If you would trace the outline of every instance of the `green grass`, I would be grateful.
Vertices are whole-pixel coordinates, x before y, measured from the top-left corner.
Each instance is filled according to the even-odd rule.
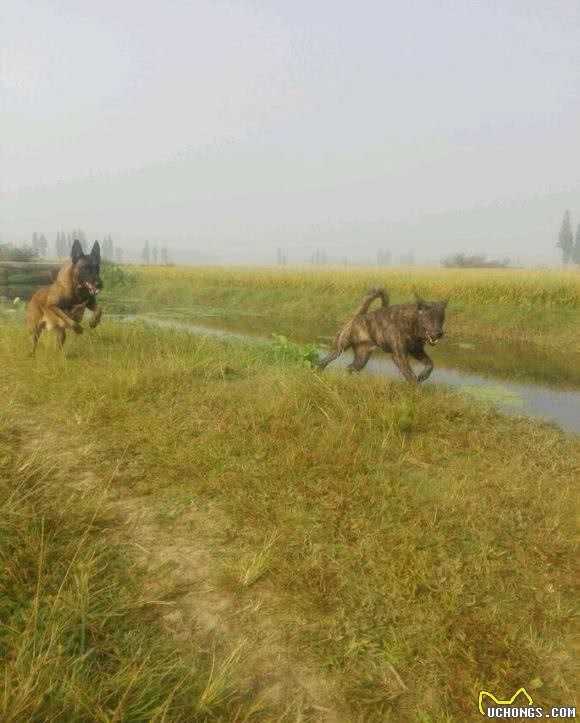
[[[115,472],[127,462],[124,449],[115,459],[110,458],[107,472],[97,477],[99,458],[106,450],[70,444],[75,437],[65,426],[53,427],[57,417],[43,414],[43,403],[37,404],[28,395],[35,392],[23,376],[19,381],[20,394],[5,392],[0,420],[0,680],[0,718],[4,723],[26,721],[225,721],[255,720],[261,710],[257,698],[243,693],[234,673],[237,661],[231,653],[216,656],[201,646],[179,647],[163,628],[162,615],[171,605],[171,588],[166,586],[155,599],[148,596],[143,572],[114,538],[121,522],[109,489]],[[5,326],[0,326],[3,345],[7,341]],[[56,401],[49,392],[43,402]],[[67,416],[67,396],[61,411]],[[3,346],[2,365],[7,360]]]
[[[16,609],[3,633],[5,675],[16,698],[43,697],[37,718],[73,711],[122,708],[126,720],[140,719],[129,711],[167,701],[184,672],[168,652],[173,644],[139,594],[140,575],[127,575],[127,548],[119,548],[119,528],[142,547],[188,551],[194,539],[205,551],[206,587],[187,577],[189,552],[174,573],[165,572],[184,602],[193,594],[192,628],[203,610],[222,609],[215,600],[227,601],[227,622],[219,648],[222,663],[241,638],[250,644],[239,656],[244,676],[227,680],[232,700],[215,702],[218,719],[260,691],[278,668],[286,682],[278,709],[294,711],[279,720],[322,720],[292,672],[302,668],[332,684],[342,721],[477,721],[478,690],[505,692],[529,685],[536,705],[573,705],[574,567],[580,443],[550,426],[501,416],[484,405],[435,388],[413,389],[401,383],[313,372],[283,345],[252,346],[105,322],[96,332],[72,339],[66,361],[42,344],[37,360],[26,359],[26,336],[16,313],[12,321],[0,321],[0,382],[6,391],[5,447],[12,450],[2,483],[30,501],[10,505],[0,524],[10,553],[3,556],[2,604]],[[32,445],[45,428],[79,453],[67,480],[54,474],[60,455],[56,446],[44,474],[39,501],[29,493],[36,485],[20,470]],[[91,492],[71,491],[88,474],[97,475],[96,495],[109,486],[106,510],[95,515]],[[202,685],[194,674],[174,695],[197,706]],[[149,531],[122,522],[129,506],[151,516]],[[67,608],[57,614],[60,633],[52,635],[50,614],[62,582]],[[48,648],[59,675],[31,663]],[[152,681],[132,686],[133,676],[150,675],[143,659],[154,661]],[[200,680],[208,680],[202,655]]]

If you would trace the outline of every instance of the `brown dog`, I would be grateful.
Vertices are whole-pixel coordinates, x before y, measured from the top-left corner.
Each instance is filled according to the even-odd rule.
[[[424,349],[425,344],[435,345],[444,334],[443,328],[447,300],[439,301],[427,301],[416,295],[416,302],[389,306],[386,291],[380,287],[369,291],[351,319],[337,335],[332,349],[326,357],[319,362],[319,368],[323,369],[349,347],[354,350],[354,360],[349,366],[349,371],[361,371],[367,363],[375,347],[392,354],[395,363],[407,381],[414,383],[423,382],[429,377],[433,369],[433,362]],[[409,363],[409,355],[424,364],[424,368],[417,378]],[[383,306],[374,311],[369,311],[370,304],[376,298],[382,298]]]
[[[84,254],[80,242],[75,239],[71,252],[71,259],[60,270],[54,283],[49,286],[38,289],[31,299],[27,307],[26,318],[32,341],[31,355],[34,355],[39,337],[43,329],[52,329],[55,333],[59,347],[63,347],[67,328],[80,335],[83,331],[80,322],[86,309],[93,311],[90,325],[92,329],[99,323],[103,309],[97,305],[96,298],[102,287],[100,275],[100,245],[95,241],[90,254]]]

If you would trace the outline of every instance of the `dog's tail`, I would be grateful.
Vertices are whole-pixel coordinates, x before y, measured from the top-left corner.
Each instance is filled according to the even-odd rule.
[[[367,313],[372,303],[375,299],[380,298],[383,307],[389,306],[389,295],[385,288],[376,286],[369,289],[363,299],[361,303],[354,312],[348,322],[344,325],[335,338],[331,350],[327,356],[321,360],[319,366],[323,369],[351,345],[352,330],[352,326],[358,317]]]
[[[360,315],[366,314],[368,311],[372,302],[377,298],[381,298],[383,307],[389,306],[389,295],[385,288],[377,286],[369,288],[360,305],[352,315],[351,320]]]
[[[375,299],[380,298],[383,307],[389,306],[389,295],[385,288],[376,286],[378,287],[372,287],[368,290],[361,303],[354,312],[349,321],[343,327],[338,334],[335,340],[335,348],[341,352],[349,346],[350,342],[352,324],[358,317],[367,313],[372,303]]]

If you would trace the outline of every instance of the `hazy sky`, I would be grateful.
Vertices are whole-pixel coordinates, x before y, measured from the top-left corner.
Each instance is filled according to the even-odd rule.
[[[429,213],[482,207],[495,201],[578,189],[575,220],[580,214],[580,0],[369,0],[219,1],[3,0],[0,12],[1,82],[0,185],[4,200],[0,218],[1,235],[28,238],[34,229],[48,233],[75,226],[133,241],[156,237],[184,250],[206,242],[222,249],[267,249],[282,239],[289,249],[306,247],[315,235],[329,251],[349,246],[349,228],[385,222],[384,248],[399,243],[396,219],[419,219]],[[429,227],[414,223],[418,233],[409,241],[419,253],[429,245]],[[465,227],[465,250],[486,251]],[[530,231],[522,231],[522,239],[510,237],[514,252],[521,252]],[[504,247],[501,227],[489,242]]]

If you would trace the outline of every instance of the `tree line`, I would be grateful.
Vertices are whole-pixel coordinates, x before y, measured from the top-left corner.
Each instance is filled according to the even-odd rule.
[[[151,243],[146,240],[142,252],[142,259],[144,264],[149,265],[151,264],[155,265],[159,264],[166,265],[170,265],[170,262],[168,250],[166,246],[159,247],[156,243]]]
[[[30,243],[18,246],[12,244],[0,244],[0,260],[27,261],[46,258],[51,255],[51,245],[44,234],[34,231]],[[54,250],[54,257],[63,258],[70,255],[75,240],[79,241],[85,253],[91,248],[93,242],[88,240],[87,235],[82,229],[74,229],[70,232],[62,231],[57,232],[52,246]],[[144,263],[169,265],[171,263],[167,246],[162,246],[146,241],[141,254]],[[124,258],[123,248],[109,235],[101,239],[97,239],[101,247],[101,258],[106,261],[121,263]]]
[[[315,266],[336,265],[341,264],[345,266],[358,265],[347,257],[335,258],[329,257],[325,251],[318,248],[316,248],[308,259],[311,264]],[[391,250],[379,249],[376,254],[376,266],[390,266],[395,264]],[[399,255],[397,260],[399,265],[416,265],[414,252],[410,251]],[[276,265],[280,266],[284,266],[288,264],[288,254],[280,248],[276,248]]]
[[[63,258],[70,255],[74,240],[79,240],[85,253],[89,249],[90,243],[87,239],[86,233],[81,229],[74,229],[69,232],[61,231],[57,233],[54,242],[54,255],[59,258]],[[102,239],[98,239],[101,246],[101,257],[106,261],[122,263],[124,255],[122,247],[118,244],[114,243],[112,237],[109,235]],[[45,258],[49,255],[49,243],[43,233],[33,232],[30,248],[31,252],[30,257]]]

